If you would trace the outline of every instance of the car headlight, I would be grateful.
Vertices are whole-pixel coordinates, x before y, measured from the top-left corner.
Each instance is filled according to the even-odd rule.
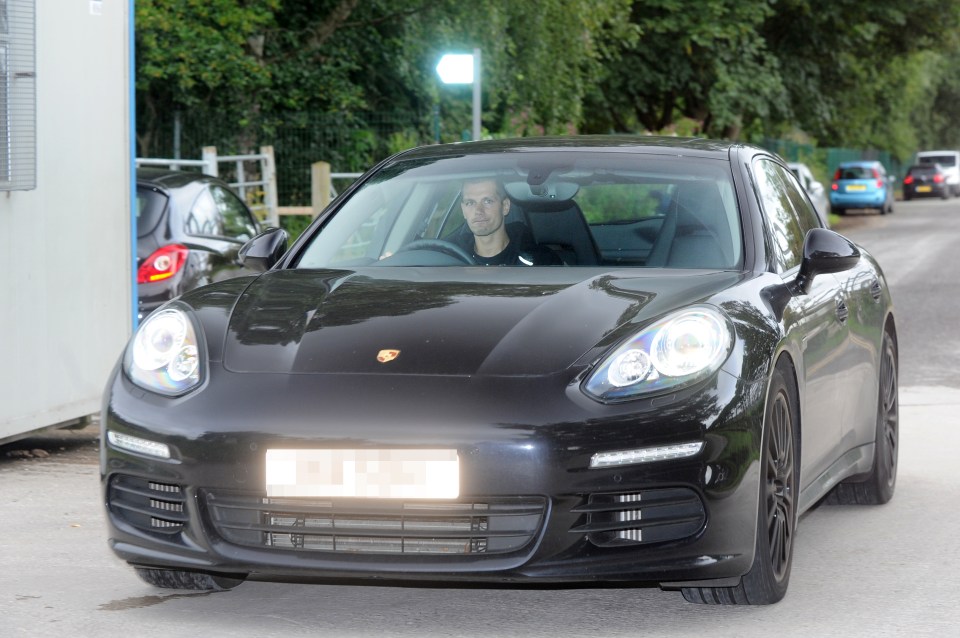
[[[669,315],[642,330],[608,354],[586,380],[582,388],[589,395],[601,401],[624,400],[689,384],[705,378],[720,368],[732,350],[734,331],[731,321],[720,310],[710,306],[696,306]]]
[[[198,385],[202,378],[203,356],[198,339],[198,333],[187,313],[177,307],[170,307],[151,314],[141,325],[127,349],[124,366],[130,378],[136,384],[151,391],[173,396],[182,394]]]

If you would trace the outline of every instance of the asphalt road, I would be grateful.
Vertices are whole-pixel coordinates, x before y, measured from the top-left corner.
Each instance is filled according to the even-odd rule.
[[[957,636],[960,548],[955,531],[960,528],[960,483],[956,478],[955,450],[960,449],[960,395],[957,275],[960,271],[960,200],[898,203],[894,216],[849,216],[836,229],[862,243],[885,267],[898,310],[901,341],[901,464],[895,500],[882,507],[817,507],[801,520],[790,589],[785,600],[771,607],[711,607],[687,604],[678,593],[649,588],[442,588],[246,583],[227,593],[190,593],[159,590],[146,585],[108,550],[98,484],[96,428],[55,432],[0,448],[0,635],[7,636],[299,636],[755,636]]]

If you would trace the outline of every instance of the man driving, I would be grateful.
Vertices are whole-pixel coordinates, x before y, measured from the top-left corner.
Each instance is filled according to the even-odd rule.
[[[559,257],[548,248],[535,244],[523,222],[505,223],[505,219],[510,212],[511,202],[502,185],[496,179],[481,179],[464,181],[462,188],[461,208],[467,225],[472,234],[472,243],[469,235],[463,234],[462,247],[472,254],[479,265],[558,265],[562,263]]]

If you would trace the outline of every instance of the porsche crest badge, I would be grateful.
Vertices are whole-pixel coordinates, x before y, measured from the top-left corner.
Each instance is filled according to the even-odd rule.
[[[377,361],[382,363],[386,363],[392,361],[398,357],[400,353],[400,350],[392,349],[383,349],[385,350],[380,350],[377,356]]]

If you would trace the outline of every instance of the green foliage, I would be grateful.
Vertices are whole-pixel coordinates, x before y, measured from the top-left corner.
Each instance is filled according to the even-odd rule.
[[[471,86],[442,86],[434,70],[441,53],[482,50],[483,134],[496,137],[587,132],[657,132],[757,140],[802,131],[818,145],[885,149],[903,160],[919,147],[960,145],[960,0],[590,0],[272,0],[137,0],[136,27],[138,138],[145,156],[167,139],[174,111],[193,122],[209,122],[212,138],[189,143],[228,145],[241,152],[268,142],[305,165],[322,158],[341,171],[361,170],[395,151],[434,140],[433,109],[439,107],[440,141],[458,141],[471,126]],[[298,127],[306,139],[283,141]]]
[[[591,97],[592,109],[604,117],[588,122],[591,130],[639,131],[660,131],[670,126],[681,116],[699,123],[699,132],[711,135],[736,136],[745,124],[783,110],[785,96],[776,58],[770,55],[759,30],[772,9],[765,3],[734,0],[649,0],[634,3],[630,20],[641,34],[637,40],[624,42],[609,54],[610,61]]]
[[[302,233],[309,225],[313,221],[313,217],[309,215],[285,215],[279,218],[280,227],[287,231],[289,236],[288,245],[291,245]]]
[[[280,7],[280,0],[263,0],[239,3],[234,0],[139,0],[136,4],[136,34],[137,90],[148,93],[169,93],[177,104],[189,106],[216,99],[215,92],[225,91],[232,100],[269,84],[269,70],[257,63],[256,39],[273,19],[273,12]]]
[[[640,218],[654,216],[661,210],[663,199],[670,194],[664,189],[669,187],[658,184],[627,184],[613,185],[607,184],[597,188],[585,187],[579,191],[577,201],[588,222],[592,224],[626,222],[632,222]]]

